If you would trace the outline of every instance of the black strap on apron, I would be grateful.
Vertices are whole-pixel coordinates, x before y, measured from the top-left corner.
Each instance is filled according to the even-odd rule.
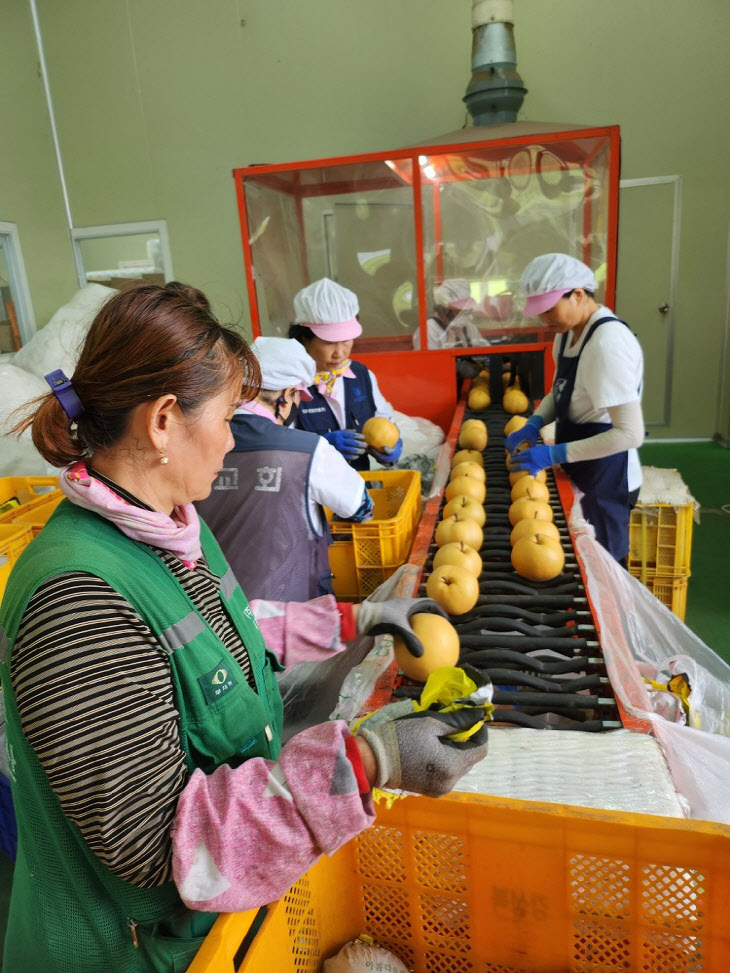
[[[624,560],[629,548],[629,522],[630,508],[627,473],[628,465],[628,453],[624,451],[613,455],[591,460],[561,464],[573,483],[584,493],[581,505],[585,518],[594,528],[597,540],[618,561]],[[620,319],[606,315],[592,324],[577,355],[569,357],[564,354],[569,332],[563,334],[559,350],[557,368],[553,386],[556,414],[556,443],[586,439],[612,428],[610,422],[574,423],[568,416],[580,356],[597,328],[605,322]]]

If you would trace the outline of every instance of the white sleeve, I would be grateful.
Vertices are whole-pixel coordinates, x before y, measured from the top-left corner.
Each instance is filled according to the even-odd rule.
[[[314,504],[327,507],[340,517],[347,518],[356,512],[363,500],[366,487],[365,482],[358,472],[351,467],[340,453],[321,436],[312,458],[309,487],[310,504]]]
[[[608,409],[612,424],[610,429],[585,439],[567,443],[567,461],[571,463],[605,457],[639,447],[643,442],[645,433],[642,408],[640,401],[636,400],[617,406],[613,406]]]
[[[378,384],[375,374],[370,370],[368,370],[372,386],[372,391],[376,409],[375,415],[384,417],[393,420],[394,412],[392,405],[385,399],[380,390]]]
[[[543,398],[534,412],[544,420],[542,425],[547,425],[553,421],[556,415],[554,397],[551,390]]]
[[[608,410],[612,407],[640,400],[643,374],[643,354],[638,341],[628,327],[618,321],[606,323],[598,329],[582,352],[579,366],[581,387],[585,389],[596,411]]]

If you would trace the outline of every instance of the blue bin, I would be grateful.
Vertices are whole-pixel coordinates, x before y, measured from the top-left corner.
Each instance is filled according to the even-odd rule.
[[[12,797],[10,780],[0,773],[0,851],[14,863],[17,849],[17,826]]]

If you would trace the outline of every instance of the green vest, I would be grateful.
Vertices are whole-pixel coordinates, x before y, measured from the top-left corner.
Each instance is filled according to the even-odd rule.
[[[66,818],[36,755],[23,734],[10,677],[13,645],[26,605],[40,584],[63,571],[83,571],[101,577],[130,603],[154,633],[169,661],[180,736],[189,772],[198,767],[208,774],[224,762],[234,766],[253,756],[278,758],[283,710],[274,672],[282,668],[268,650],[242,591],[207,526],[201,524],[201,540],[207,563],[221,578],[221,600],[248,650],[257,690],[250,688],[238,663],[194,607],[168,568],[147,545],[128,539],[103,518],[63,500],[42,532],[22,554],[10,577],[0,611],[0,670],[6,705],[7,737],[18,826],[18,845],[3,968],[10,973],[176,973],[187,969],[216,915],[190,912],[182,903],[173,882],[151,889],[138,888],[114,876],[91,852],[77,827]]]

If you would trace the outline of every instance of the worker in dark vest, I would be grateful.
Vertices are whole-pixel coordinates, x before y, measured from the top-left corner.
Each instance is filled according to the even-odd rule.
[[[198,509],[218,540],[237,578],[249,598],[299,603],[332,592],[328,553],[330,538],[323,506],[341,518],[358,522],[372,518],[373,503],[362,477],[324,437],[285,425],[296,411],[301,399],[308,402],[312,398],[308,388],[314,382],[315,364],[299,342],[285,338],[259,337],[251,345],[261,367],[262,387],[256,399],[242,403],[234,415],[231,425],[236,446],[227,456],[208,498],[198,503]]]
[[[533,473],[552,464],[561,464],[580,494],[582,512],[595,531],[596,540],[624,565],[629,546],[629,515],[638,498],[642,474],[637,452],[645,433],[641,402],[643,355],[638,340],[627,324],[593,298],[598,284],[591,268],[570,255],[550,252],[531,260],[522,275],[522,286],[527,298],[524,315],[538,317],[554,336],[553,353],[556,369],[552,389],[541,402],[525,426],[505,439],[505,447],[513,453],[521,446],[529,447],[517,455],[514,466]],[[555,420],[555,445],[536,444],[541,426]]]
[[[296,421],[299,428],[324,436],[357,471],[370,469],[368,451],[382,466],[392,466],[400,459],[403,442],[399,439],[392,451],[381,453],[368,448],[362,433],[365,422],[376,415],[393,420],[393,408],[380,392],[375,375],[365,366],[349,359],[353,341],[363,332],[358,318],[359,306],[357,295],[328,278],[322,278],[298,292],[294,299],[295,322],[289,330],[289,337],[299,340],[316,363],[317,371],[311,389],[312,399],[301,404]]]

